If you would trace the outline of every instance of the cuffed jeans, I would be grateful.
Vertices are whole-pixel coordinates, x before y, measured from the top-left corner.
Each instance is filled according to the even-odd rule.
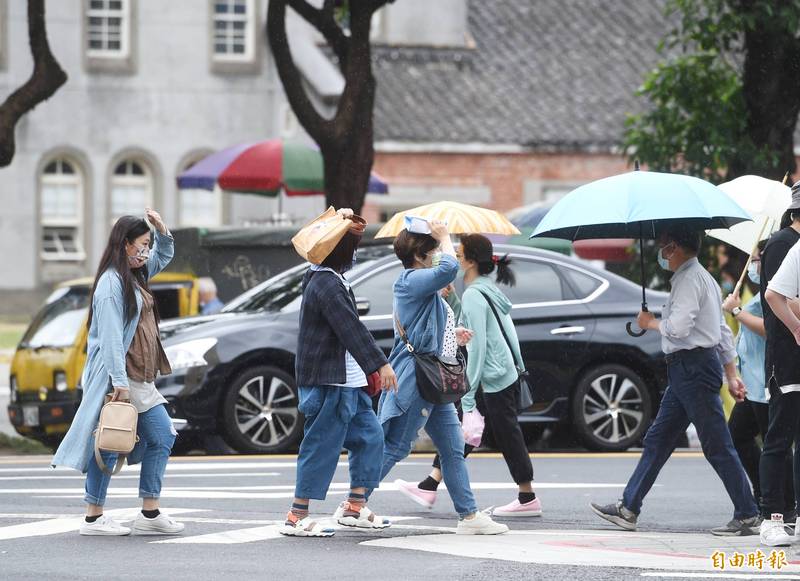
[[[138,414],[137,433],[140,439],[137,448],[141,447],[141,467],[139,483],[139,498],[159,499],[166,467],[176,436],[170,417],[163,404],[156,406],[145,412]],[[93,455],[90,462],[86,480],[84,501],[90,504],[104,506],[107,491],[111,476],[100,469]],[[108,470],[113,471],[118,457],[116,453],[100,453]]]
[[[443,478],[456,511],[462,517],[477,512],[477,505],[471,489],[464,454],[464,440],[460,422],[454,404],[431,404],[417,396],[403,415],[388,419],[383,425],[384,443],[383,466],[381,472],[381,481],[390,472],[394,465],[408,456],[420,430],[424,427],[431,438],[439,454]]]
[[[769,418],[769,426],[765,437],[760,460],[761,506],[762,516],[769,518],[772,513],[780,513],[784,510],[785,487],[787,466],[784,458],[800,435],[800,392],[781,393],[773,383],[770,387]],[[798,461],[799,450],[796,446],[794,463],[795,495],[800,494],[800,465]]]
[[[669,361],[667,368],[669,385],[661,402],[658,413],[644,439],[644,449],[638,464],[625,489],[623,496],[623,505],[636,514],[640,513],[644,498],[654,483],[661,469],[671,455],[690,422],[696,427],[704,455],[721,479],[734,505],[734,518],[743,520],[758,515],[758,509],[744,470],[735,450],[726,423],[719,393],[722,377],[721,368],[718,357],[712,349],[680,352]]]
[[[299,387],[300,402],[299,409],[305,416],[304,436],[299,450],[295,494],[296,498],[321,500],[325,499],[336,469],[342,448],[348,451],[351,488],[364,487],[370,489],[378,487],[383,456],[383,433],[372,407],[372,401],[362,388],[323,386],[319,387]]]

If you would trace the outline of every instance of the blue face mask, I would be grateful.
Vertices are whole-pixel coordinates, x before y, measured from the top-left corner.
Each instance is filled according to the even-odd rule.
[[[751,262],[748,267],[748,276],[754,284],[760,284],[760,274],[758,271],[759,265]]]
[[[660,267],[665,270],[670,270],[669,265],[669,260],[664,257],[663,254],[663,248],[660,248],[658,252],[657,260]]]
[[[723,281],[721,285],[721,290],[722,288],[723,293],[728,294],[732,293],[734,290],[735,286],[733,282],[729,281]]]

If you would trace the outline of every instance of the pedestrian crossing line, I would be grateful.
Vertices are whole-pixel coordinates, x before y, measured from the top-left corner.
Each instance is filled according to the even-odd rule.
[[[151,542],[151,544],[238,544],[282,538],[278,531],[283,524],[284,520],[275,520],[273,521],[261,521],[272,523],[265,526],[245,528],[191,536],[174,537],[167,539]],[[394,523],[400,521],[416,520],[421,517],[391,516],[384,518],[389,518],[393,523],[392,527],[413,530],[430,530],[439,531],[444,527],[432,527],[408,525],[395,525]],[[333,518],[327,517],[323,518],[314,518],[323,528],[332,528],[336,530],[367,532],[365,529],[356,529],[339,525]],[[183,522],[188,522],[188,519],[178,518]]]
[[[746,574],[748,573],[724,573],[726,572],[714,573],[682,572],[643,572],[639,576],[654,578],[668,578],[689,579],[693,578],[716,579],[746,579],[750,580],[757,579],[779,579],[800,580],[800,575],[789,575],[777,573],[776,574],[760,573]]]
[[[293,485],[270,485],[237,487],[219,486],[178,486],[170,485],[162,491],[162,498],[185,499],[280,499],[293,498],[294,489]],[[69,488],[59,487],[45,488],[37,487],[35,488],[0,488],[0,495],[32,495],[44,498],[58,498],[65,499],[82,498],[84,493],[83,488]],[[595,489],[624,488],[625,483],[594,483],[576,482],[570,483],[538,482],[534,484],[538,490],[551,489]],[[512,482],[476,482],[471,484],[472,490],[517,490],[517,485]],[[128,487],[109,487],[108,497],[119,499],[138,497],[138,488]],[[374,492],[396,492],[398,487],[393,483],[384,483]],[[350,483],[333,483],[329,490],[346,492],[350,487]],[[446,490],[446,486],[441,486],[439,490]]]
[[[167,473],[164,478],[168,479],[191,478],[217,478],[240,477],[270,477],[279,476],[283,473],[277,472],[263,472],[259,473],[251,472],[241,472],[239,473],[225,473],[221,474],[209,473],[185,474],[171,474]],[[48,475],[45,477],[47,481],[54,480],[85,480],[86,475],[82,474],[77,474],[65,475],[60,474],[56,475]],[[23,481],[30,480],[32,476],[0,476],[0,481]],[[139,479],[139,474],[125,474],[124,472],[114,476],[114,480],[127,479]]]
[[[5,527],[0,527],[0,541],[21,538],[54,535],[77,531],[84,519],[84,515],[72,515],[68,517],[59,517],[42,521],[13,525]],[[135,519],[140,509],[135,508],[105,510],[107,515],[123,522]],[[173,508],[164,510],[165,514],[176,515],[189,512],[205,512],[205,509],[187,509]]]

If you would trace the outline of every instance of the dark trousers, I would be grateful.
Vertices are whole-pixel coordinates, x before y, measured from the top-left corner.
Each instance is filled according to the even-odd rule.
[[[769,518],[771,514],[783,512],[785,504],[787,472],[792,473],[787,469],[785,457],[791,450],[792,445],[800,435],[800,392],[781,394],[775,386],[771,384],[770,388],[769,425],[764,441],[760,462],[761,510],[764,517]],[[795,483],[800,482],[800,461],[795,451],[794,474]]]
[[[503,455],[512,477],[517,485],[533,481],[533,470],[532,465],[522,431],[517,420],[517,409],[518,387],[516,383],[496,393],[486,393],[479,389],[476,399],[477,408],[484,417],[485,421],[485,428],[484,433],[490,433]],[[465,458],[475,448],[466,443],[464,454]],[[438,453],[433,462],[433,467],[440,468]]]
[[[641,510],[643,500],[690,423],[695,424],[704,455],[721,479],[734,505],[734,519],[745,519],[758,515],[758,509],[744,470],[735,450],[726,423],[719,393],[722,377],[720,362],[715,352],[709,348],[703,350],[683,351],[669,358],[667,369],[669,385],[664,395],[657,415],[644,438],[644,449],[638,464],[623,493],[623,505],[638,515]]]
[[[746,400],[735,404],[728,421],[728,426],[734,446],[752,485],[754,495],[757,500],[761,498],[761,489],[759,473],[759,467],[761,455],[761,448],[755,439],[759,436],[764,442],[769,423],[769,404]],[[795,504],[791,448],[785,457],[784,482],[784,507],[782,511],[787,519],[794,510]]]

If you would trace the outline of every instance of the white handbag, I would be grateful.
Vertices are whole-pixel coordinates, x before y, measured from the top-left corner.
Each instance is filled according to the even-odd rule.
[[[101,410],[98,425],[95,434],[94,454],[97,464],[104,473],[114,475],[119,473],[125,461],[127,455],[132,451],[139,439],[137,434],[138,412],[135,406],[128,401],[112,400],[110,393],[106,398],[106,402]],[[101,452],[111,452],[119,455],[113,473],[109,470],[102,458]]]

